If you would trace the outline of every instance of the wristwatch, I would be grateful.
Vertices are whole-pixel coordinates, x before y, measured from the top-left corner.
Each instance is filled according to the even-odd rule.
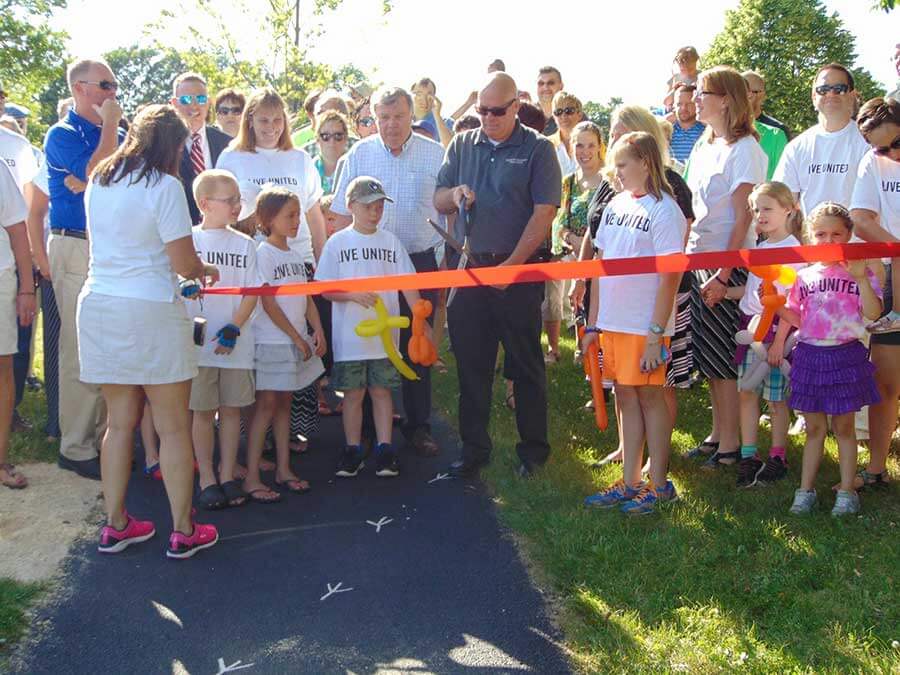
[[[665,329],[661,326],[656,323],[651,323],[649,326],[649,331],[653,334],[658,336],[662,336],[665,331]]]

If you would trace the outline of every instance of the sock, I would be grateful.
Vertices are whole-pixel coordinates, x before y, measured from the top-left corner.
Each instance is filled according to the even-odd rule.
[[[354,453],[358,456],[362,455],[363,453],[361,445],[357,444],[358,445],[351,445],[349,444],[346,446],[348,450],[353,450]]]
[[[785,448],[780,446],[773,446],[770,448],[769,455],[771,457],[777,457],[783,461],[781,462],[786,462],[785,452]]]
[[[379,443],[376,448],[376,454],[380,455],[385,452],[391,452],[391,443]]]
[[[893,310],[887,315],[891,320],[896,321],[900,320],[900,310]]]
[[[755,456],[757,453],[757,445],[741,445],[741,458],[744,459]]]

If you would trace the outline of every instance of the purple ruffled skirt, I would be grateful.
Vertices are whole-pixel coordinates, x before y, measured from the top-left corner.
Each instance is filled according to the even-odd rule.
[[[880,401],[874,378],[875,366],[870,362],[867,347],[857,340],[849,343],[832,346],[818,346],[799,342],[792,353],[790,377],[791,390],[789,404],[792,409],[803,412],[837,415],[859,411],[863,407]]]

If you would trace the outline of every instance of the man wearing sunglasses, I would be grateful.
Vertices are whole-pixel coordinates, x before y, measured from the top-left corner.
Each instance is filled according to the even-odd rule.
[[[184,148],[180,165],[180,175],[193,224],[198,224],[202,218],[194,198],[192,186],[194,178],[205,170],[214,168],[219,156],[231,140],[230,136],[217,128],[207,124],[210,103],[206,81],[200,74],[191,72],[180,74],[173,82],[173,95],[170,102],[176,109],[188,127],[190,134]]]
[[[852,118],[855,97],[854,80],[848,69],[840,64],[832,63],[820,68],[813,80],[811,95],[812,103],[818,114],[818,123],[795,138],[788,144],[775,171],[774,178],[786,184],[792,191],[799,202],[804,215],[808,215],[822,201],[833,201],[849,207],[859,163],[870,148]]]
[[[113,153],[126,134],[119,126],[123,111],[116,99],[118,84],[108,64],[100,60],[83,59],[70,63],[66,77],[74,100],[74,107],[48,131],[44,147],[48,173],[51,233],[48,244],[51,279],[60,317],[59,352],[59,418],[61,433],[59,467],[96,480],[100,478],[98,451],[104,431],[106,414],[99,386],[81,383],[75,320],[77,299],[87,275],[89,255],[83,191],[71,191],[65,181],[73,178],[84,184],[98,163]]]
[[[434,204],[441,213],[450,214],[463,210],[456,218],[455,237],[469,243],[474,264],[489,266],[516,265],[534,261],[547,236],[561,199],[561,171],[552,142],[518,122],[517,84],[506,73],[493,73],[479,94],[476,110],[482,122],[481,128],[456,135],[449,145],[437,181]],[[520,440],[516,449],[521,462],[518,475],[529,476],[548,459],[546,382],[544,358],[541,345],[543,282],[494,287],[460,288],[448,308],[449,330],[456,358],[459,383],[459,429],[462,442],[462,457],[449,468],[454,477],[474,477],[490,460],[492,442],[489,433],[491,394],[498,344],[502,343],[513,374],[517,424]],[[448,261],[452,267],[458,264],[460,255],[453,253]]]
[[[437,270],[435,246],[442,240],[427,222],[442,220],[432,201],[444,155],[441,145],[412,131],[414,108],[413,97],[405,89],[388,87],[375,92],[370,99],[379,134],[357,141],[344,156],[335,188],[331,210],[337,217],[336,226],[342,228],[351,222],[345,196],[348,185],[358,176],[372,176],[382,182],[386,193],[392,195],[394,203],[385,203],[384,213],[379,227],[394,234],[405,247],[416,270],[425,272]],[[430,368],[414,367],[420,379],[416,381],[403,380],[402,390],[405,418],[402,429],[409,443],[420,456],[435,456],[440,450],[430,434],[431,394]],[[405,329],[400,336],[401,349],[405,357],[410,333]],[[423,290],[420,295],[437,306],[436,291]],[[412,314],[401,295],[401,312],[408,317]]]

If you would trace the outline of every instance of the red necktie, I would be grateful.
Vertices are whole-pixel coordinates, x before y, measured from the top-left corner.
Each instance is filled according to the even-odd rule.
[[[205,164],[200,133],[198,132],[192,135],[191,159],[196,176],[205,171]]]

